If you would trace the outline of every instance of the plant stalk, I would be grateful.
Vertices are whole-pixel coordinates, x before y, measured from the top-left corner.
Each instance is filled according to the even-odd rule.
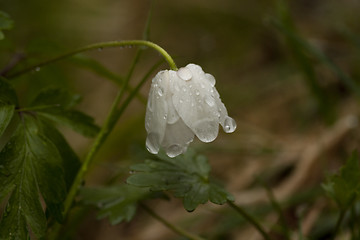
[[[152,209],[147,206],[143,204],[140,204],[141,207],[150,215],[157,220],[163,224],[171,230],[176,233],[191,240],[204,240],[204,239],[198,236],[188,232],[185,230],[179,227],[172,224],[165,219],[160,216],[153,211]]]
[[[126,40],[124,41],[113,41],[97,43],[88,45],[65,53],[55,57],[25,68],[17,72],[13,73],[5,74],[6,78],[14,78],[26,73],[33,71],[35,71],[44,66],[67,58],[76,54],[96,49],[100,49],[114,47],[120,47],[139,46],[143,46],[152,48],[161,54],[168,63],[172,70],[177,70],[176,64],[172,58],[163,48],[156,44],[152,42],[144,40]]]
[[[236,205],[231,201],[228,200],[227,203],[235,210],[239,213],[248,221],[256,228],[263,237],[266,240],[271,240],[270,236],[266,232],[260,224],[250,215],[240,207]]]

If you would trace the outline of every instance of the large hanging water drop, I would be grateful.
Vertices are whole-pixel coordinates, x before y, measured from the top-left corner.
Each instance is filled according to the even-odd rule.
[[[149,152],[153,154],[157,154],[159,150],[160,146],[159,142],[159,138],[158,134],[154,133],[149,133],[146,140],[146,147]]]
[[[167,155],[172,158],[177,156],[181,154],[183,151],[181,150],[183,150],[181,146],[177,144],[176,144],[169,146],[166,150]]]
[[[179,76],[182,80],[187,81],[191,80],[192,76],[192,74],[190,70],[186,68],[180,68],[177,72],[178,78]]]
[[[223,128],[226,133],[231,133],[235,131],[237,126],[235,120],[232,118],[228,116],[227,116],[224,121],[224,125]]]

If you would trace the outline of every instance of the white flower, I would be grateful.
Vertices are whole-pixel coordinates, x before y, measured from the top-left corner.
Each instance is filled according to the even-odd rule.
[[[186,151],[190,142],[192,142],[195,134],[202,142],[211,142],[218,136],[219,122],[226,133],[231,133],[235,131],[236,125],[235,120],[228,116],[227,110],[221,100],[218,92],[215,87],[215,78],[210,74],[204,72],[200,66],[193,64],[188,64],[187,66],[176,71],[170,70],[161,71],[153,78],[150,90],[146,112],[145,125],[148,135],[146,141],[146,147],[150,153],[157,154],[160,148],[164,148],[169,157],[174,157]]]

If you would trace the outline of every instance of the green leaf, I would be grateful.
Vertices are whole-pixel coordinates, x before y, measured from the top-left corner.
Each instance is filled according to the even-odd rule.
[[[0,76],[0,102],[7,104],[17,105],[18,103],[17,96],[15,91],[11,84],[10,84],[8,80],[3,77]]]
[[[17,97],[15,92],[13,88],[9,82],[4,78],[0,77],[0,137],[1,137],[11,120],[14,114],[15,107],[17,104]]]
[[[63,201],[66,195],[66,189],[61,157],[56,147],[45,135],[41,125],[32,115],[22,113],[22,123],[18,127],[13,135],[0,153],[0,164],[2,171],[0,171],[0,201],[10,194],[10,197],[0,223],[0,239],[6,239],[10,238],[19,239],[26,239],[30,230],[38,238],[43,237],[46,231],[46,218],[41,205],[40,196],[42,197],[50,213],[54,214],[58,219],[62,216],[57,216],[62,208]]]
[[[359,158],[357,153],[353,153],[351,157],[347,161],[345,165],[340,169],[340,173],[333,175],[328,178],[326,183],[322,185],[323,188],[332,199],[337,202],[340,208],[346,209],[349,205],[355,198],[359,196],[360,190],[360,171]]]
[[[72,94],[67,91],[67,90],[59,88],[47,88],[43,90],[39,92],[39,93],[32,102],[30,106],[43,106],[41,105],[47,106],[60,107],[64,109],[68,109],[72,108],[81,101],[81,96],[76,94]]]
[[[159,159],[147,160],[142,164],[138,164],[131,166],[131,170],[136,171],[136,173],[127,179],[127,183],[140,187],[150,187],[151,190],[156,191],[171,191],[175,197],[183,198],[184,208],[188,211],[193,211],[199,204],[203,204],[210,200],[212,202],[216,204],[223,204],[228,200],[232,201],[233,197],[224,189],[209,178],[210,167],[206,158],[201,155],[196,155],[193,150],[188,150],[186,153],[175,158],[167,157],[163,152],[158,155]]]
[[[0,10],[0,40],[4,39],[4,35],[2,31],[3,30],[7,30],[12,29],[13,25],[13,21],[12,20],[8,14]]]
[[[64,176],[67,188],[69,190],[71,186],[81,164],[80,160],[76,154],[59,131],[49,123],[45,122],[47,121],[42,121],[42,126],[44,133],[49,140],[56,146],[61,156],[63,161],[62,162],[63,169],[65,169]]]
[[[71,128],[81,134],[87,137],[94,137],[99,132],[99,128],[94,122],[93,118],[81,112],[72,109],[75,104],[79,102],[80,98],[79,95],[70,94],[70,93],[63,89],[54,88],[50,88],[41,91],[34,100],[31,105],[32,106],[28,109],[32,109],[38,113],[38,116],[67,126]]]
[[[84,204],[94,205],[101,209],[98,214],[98,218],[102,219],[103,218],[108,217],[111,224],[115,225],[123,221],[129,222],[134,216],[136,212],[138,202],[146,198],[149,194],[147,189],[135,187],[130,185],[123,184],[118,186],[114,186],[99,188],[84,188],[80,190],[80,195],[82,196]]]
[[[105,78],[110,80],[116,84],[120,86],[121,86],[123,82],[123,78],[120,76],[112,72],[105,67],[97,61],[83,55],[78,54],[74,56],[70,59],[72,63],[76,64],[79,66],[89,69],[98,75]]]

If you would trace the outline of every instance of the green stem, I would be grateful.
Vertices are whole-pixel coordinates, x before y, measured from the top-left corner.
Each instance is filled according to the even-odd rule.
[[[339,231],[340,227],[345,215],[346,211],[347,210],[341,210],[340,214],[337,220],[335,228],[332,239],[335,239],[337,234]]]
[[[64,216],[65,218],[70,208],[78,190],[84,176],[96,152],[100,147],[102,143],[106,140],[106,138],[111,131],[114,126],[116,122],[121,116],[129,104],[139,91],[140,89],[153,72],[163,63],[163,60],[160,60],[153,66],[141,80],[134,89],[125,100],[121,107],[115,111],[113,111],[113,107],[116,106],[115,102],[120,101],[122,93],[119,93],[114,102],[112,106],[113,106],[108,116],[107,120],[102,129],[95,141],[93,145],[75,179],[66,199],[65,204]],[[56,239],[60,231],[61,225],[57,223],[49,234],[49,239]],[[106,135],[102,134],[105,125],[109,127]],[[101,133],[103,140],[102,141],[98,140]],[[137,57],[135,57],[134,62],[137,62]],[[131,77],[130,71],[127,77]],[[111,113],[113,116],[110,120]]]
[[[65,218],[71,206],[84,177],[87,172],[90,165],[96,153],[111,131],[113,126],[117,119],[115,116],[117,111],[117,107],[123,95],[124,90],[120,90],[117,95],[113,103],[110,111],[100,131],[95,140],[80,169],[78,172],[76,177],[69,191],[66,199],[64,203],[64,209],[63,214]]]
[[[14,73],[5,75],[8,78],[14,78],[28,72],[33,71],[51,63],[53,63],[69,57],[79,53],[88,51],[90,50],[107,48],[114,47],[138,46],[144,46],[152,48],[160,53],[168,63],[172,70],[177,70],[176,64],[172,58],[163,48],[156,44],[152,42],[144,40],[127,40],[123,41],[114,41],[97,43],[85,46],[86,47],[79,48],[65,53],[50,59],[44,61]]]
[[[272,191],[269,186],[265,183],[263,181],[263,186],[265,187],[267,194],[273,207],[278,213],[282,226],[281,226],[282,228],[285,232],[285,236],[287,240],[290,240],[290,229],[286,220],[283,212],[281,207],[275,197]]]
[[[268,240],[272,239],[270,237],[259,223],[250,215],[246,212],[240,207],[236,205],[231,201],[228,200],[227,203],[235,210],[239,213],[248,221],[256,228],[263,237],[264,239]]]
[[[143,204],[140,204],[141,207],[150,215],[154,218],[159,221],[171,230],[176,233],[191,240],[204,240],[204,239],[198,236],[188,232],[185,230],[179,227],[172,224],[157,214],[151,209],[147,206]]]
[[[339,231],[343,220],[348,209],[353,205],[356,198],[356,196],[354,193],[351,197],[347,206],[343,208],[340,208],[340,214],[337,220],[335,228],[332,239],[335,239],[337,234]]]
[[[52,105],[36,106],[32,107],[28,107],[16,109],[17,112],[27,112],[36,111],[48,109],[60,107],[60,105],[58,104],[52,104]]]

